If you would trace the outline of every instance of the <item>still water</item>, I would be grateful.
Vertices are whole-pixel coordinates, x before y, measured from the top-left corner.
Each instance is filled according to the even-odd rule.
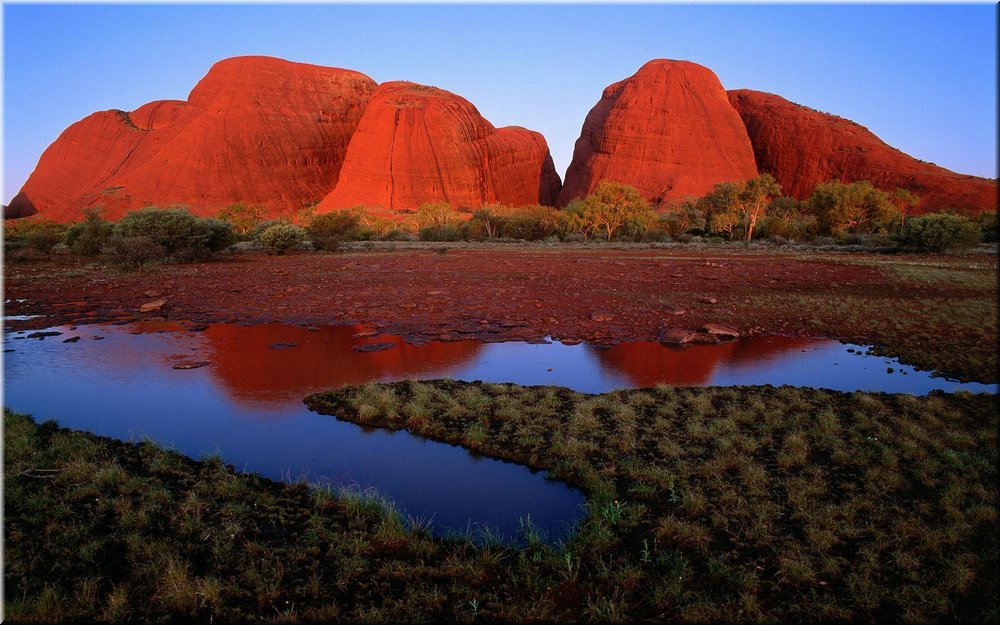
[[[436,532],[488,526],[507,536],[515,536],[524,517],[552,536],[561,536],[582,513],[583,494],[522,466],[474,456],[461,448],[418,438],[403,432],[372,431],[309,411],[301,401],[310,392],[366,382],[440,378],[559,385],[590,393],[660,384],[693,386],[759,384],[812,386],[843,390],[865,390],[924,394],[935,389],[996,393],[996,385],[962,384],[920,372],[886,358],[864,355],[864,348],[827,340],[766,337],[678,349],[655,343],[628,343],[606,348],[589,345],[453,342],[412,345],[392,336],[363,337],[362,327],[334,326],[309,329],[285,325],[213,325],[201,332],[188,331],[171,322],[48,328],[61,334],[28,339],[32,331],[5,334],[4,405],[68,427],[126,440],[150,439],[194,458],[213,453],[239,469],[258,472],[273,479],[298,479],[375,489],[411,516],[432,519]],[[359,351],[355,348],[379,344],[380,351]],[[174,365],[209,364],[191,369],[174,369]]]

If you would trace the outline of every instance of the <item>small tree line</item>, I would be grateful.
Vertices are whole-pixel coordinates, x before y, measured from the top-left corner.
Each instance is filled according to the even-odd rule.
[[[100,209],[86,209],[83,221],[65,226],[45,219],[5,221],[5,240],[20,239],[28,246],[46,253],[61,242],[78,255],[104,255],[123,268],[135,268],[160,260],[202,260],[240,240],[258,242],[269,254],[283,254],[308,240],[315,249],[334,251],[345,241],[368,240],[479,241],[497,239],[540,241],[688,241],[694,237],[749,242],[756,239],[860,242],[867,237],[912,250],[949,251],[997,240],[997,214],[988,212],[971,218],[947,212],[908,217],[920,199],[908,190],[881,191],[867,181],[848,183],[833,181],[818,185],[810,197],[802,201],[781,195],[781,187],[769,173],[744,181],[718,183],[707,195],[654,209],[632,186],[602,180],[590,194],[560,210],[542,205],[512,206],[493,204],[474,209],[456,209],[446,203],[425,203],[414,211],[400,211],[391,218],[361,206],[317,215],[309,208],[291,218],[267,219],[266,207],[239,203],[222,208],[214,218],[196,217],[184,209],[145,208],[129,213],[115,223],[103,220]]]

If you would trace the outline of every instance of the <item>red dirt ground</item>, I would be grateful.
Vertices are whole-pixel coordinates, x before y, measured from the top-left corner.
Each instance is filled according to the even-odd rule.
[[[882,289],[887,281],[878,269],[785,256],[709,253],[702,251],[587,249],[536,250],[523,249],[409,249],[389,252],[301,253],[276,258],[259,253],[238,253],[211,262],[165,265],[143,272],[122,275],[69,257],[47,261],[8,263],[6,278],[6,315],[43,314],[48,317],[8,323],[15,329],[71,323],[130,320],[155,316],[198,323],[231,322],[247,323],[280,322],[305,325],[367,323],[388,333],[405,335],[416,340],[473,338],[486,341],[559,339],[609,342],[656,339],[665,328],[697,328],[708,322],[727,323],[745,334],[762,333],[817,335],[816,330],[764,309],[748,315],[742,310],[747,292],[810,292],[836,285]],[[168,303],[153,314],[140,315],[139,305],[162,296]]]

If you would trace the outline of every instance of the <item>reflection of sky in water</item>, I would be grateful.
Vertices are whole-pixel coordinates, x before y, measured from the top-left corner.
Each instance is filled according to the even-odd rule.
[[[134,326],[84,326],[44,340],[22,338],[29,332],[6,334],[4,383],[5,405],[42,419],[54,418],[65,426],[123,439],[149,438],[194,457],[214,452],[236,467],[278,479],[289,476],[376,488],[416,516],[431,517],[442,527],[463,528],[469,523],[485,522],[510,535],[516,532],[519,518],[529,515],[536,524],[556,533],[580,514],[581,494],[519,466],[472,456],[461,448],[419,439],[402,432],[370,431],[308,411],[300,401],[309,392],[367,381],[439,377],[525,384],[556,384],[588,393],[661,383],[690,385],[781,384],[924,394],[933,389],[997,392],[993,385],[960,385],[884,358],[846,352],[853,347],[834,341],[768,337],[678,349],[651,343],[628,343],[604,350],[585,345],[462,342],[407,345],[396,337],[352,338],[357,327],[326,327],[314,332],[292,326],[211,326],[207,331],[130,334]],[[351,346],[374,342],[393,342],[392,349],[371,353],[354,352]],[[209,367],[174,371],[174,363],[208,360]],[[296,343],[295,348],[269,349],[275,343]],[[75,344],[61,341],[74,335],[82,337]]]

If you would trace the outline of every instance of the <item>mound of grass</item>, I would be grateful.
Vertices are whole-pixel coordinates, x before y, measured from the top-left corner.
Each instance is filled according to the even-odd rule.
[[[5,612],[15,622],[511,622],[826,622],[837,621],[996,622],[998,618],[997,451],[997,398],[964,394],[923,397],[764,387],[635,390],[588,396],[560,388],[435,381],[349,387],[307,398],[310,407],[367,426],[404,429],[549,471],[587,491],[589,514],[566,544],[549,547],[527,526],[523,548],[465,537],[431,538],[424,523],[406,521],[373,495],[287,485],[233,471],[216,460],[194,461],[147,443],[131,444],[71,431],[5,411]]]
[[[691,622],[742,620],[785,622],[862,620],[969,621],[995,620],[997,589],[997,398],[965,394],[924,397],[764,387],[689,389],[664,388],[585,395],[561,388],[438,381],[350,387],[306,398],[310,408],[367,426],[401,429],[544,470],[586,490],[591,513],[564,551],[580,560],[573,576],[582,616],[637,621],[661,619]]]

